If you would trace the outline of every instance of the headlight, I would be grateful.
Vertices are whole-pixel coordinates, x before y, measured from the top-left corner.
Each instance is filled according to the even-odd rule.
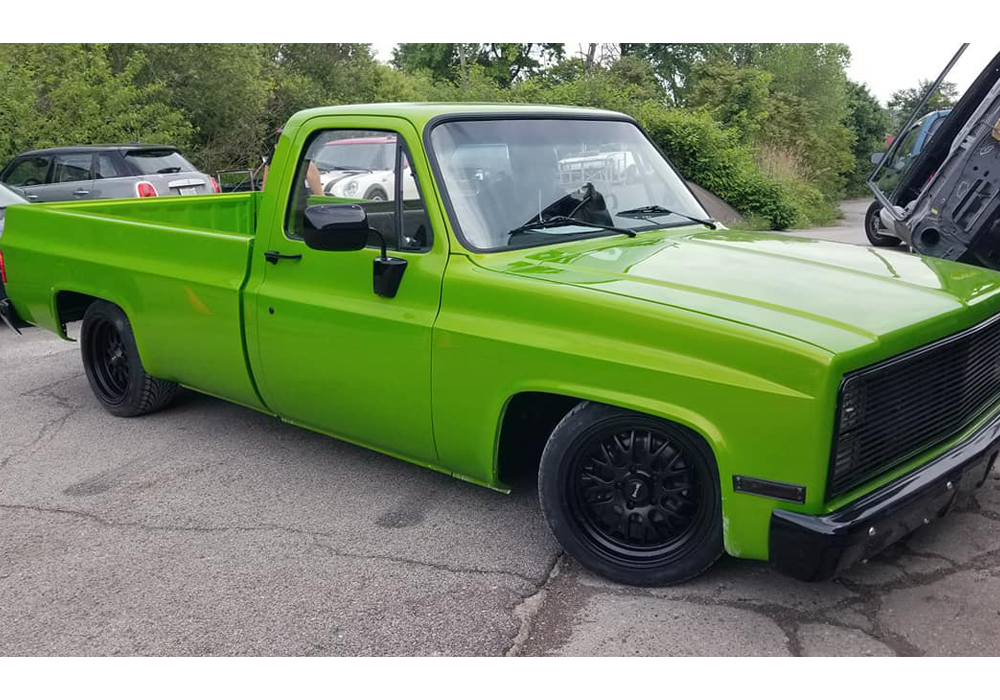
[[[345,196],[350,197],[354,197],[357,192],[359,187],[357,181],[352,181],[346,185],[344,190]]]
[[[842,434],[858,426],[864,420],[866,412],[867,396],[866,386],[856,377],[852,377],[843,382],[841,389],[839,424],[839,432]]]

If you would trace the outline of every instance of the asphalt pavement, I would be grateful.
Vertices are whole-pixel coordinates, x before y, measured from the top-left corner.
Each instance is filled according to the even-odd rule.
[[[1000,642],[1000,479],[990,479],[970,506],[916,532],[910,539],[831,582],[805,585],[772,572],[765,564],[726,558],[696,581],[669,589],[635,589],[599,580],[562,555],[540,516],[533,484],[524,482],[509,497],[288,425],[253,411],[186,391],[171,410],[138,419],[114,419],[96,404],[83,373],[78,347],[35,329],[18,338],[3,328],[0,332],[0,655],[812,655],[997,655]],[[868,201],[846,204],[843,225],[810,233],[864,245],[860,222]]]

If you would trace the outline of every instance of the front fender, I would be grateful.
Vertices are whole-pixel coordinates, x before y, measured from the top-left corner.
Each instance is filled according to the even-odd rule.
[[[486,270],[454,256],[445,281],[442,309],[433,333],[432,400],[436,441],[443,466],[481,482],[498,485],[496,459],[499,430],[510,397],[526,391],[543,392],[609,404],[674,421],[699,433],[714,452],[720,471],[727,552],[740,556],[766,559],[769,515],[782,501],[733,491],[733,476],[740,475],[805,486],[806,498],[798,507],[816,513],[822,508],[837,384],[829,353],[789,338],[714,317],[566,285],[557,285]]]

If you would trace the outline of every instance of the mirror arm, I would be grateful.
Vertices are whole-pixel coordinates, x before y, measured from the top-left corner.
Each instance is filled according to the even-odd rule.
[[[385,238],[381,231],[372,227],[369,227],[369,231],[375,233],[379,238],[381,246],[381,258],[386,260],[387,256],[387,246]]]

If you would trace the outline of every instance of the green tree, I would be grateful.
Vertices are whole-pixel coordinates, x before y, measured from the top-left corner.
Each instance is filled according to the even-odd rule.
[[[121,142],[171,143],[183,148],[191,143],[195,131],[184,114],[170,105],[170,94],[161,80],[139,81],[137,76],[147,69],[147,57],[141,52],[135,52],[115,72],[105,44],[8,44],[0,48],[0,128],[0,159],[6,161],[21,151],[58,145]]]
[[[845,125],[855,136],[853,151],[857,165],[848,180],[848,188],[851,193],[867,191],[864,184],[871,169],[870,155],[875,152],[885,149],[885,138],[891,127],[889,115],[865,85],[849,81],[847,87],[848,104]]]
[[[905,124],[933,83],[929,80],[921,80],[916,87],[898,90],[892,93],[887,105],[892,121],[893,130],[898,131]],[[959,95],[956,83],[944,81],[935,92],[931,95],[922,111],[923,114],[952,107],[957,102]]]
[[[259,44],[122,44],[114,47],[115,61],[120,63],[141,52],[146,58],[145,68],[136,77],[140,86],[158,82],[168,87],[171,107],[184,113],[196,130],[194,141],[187,155],[200,167],[213,171],[220,169],[250,167],[255,164],[256,154],[268,128],[266,116],[271,86],[267,45]]]
[[[313,44],[289,43],[271,45],[269,58],[276,93],[270,106],[282,114],[320,105],[371,102],[377,98],[380,73],[369,44],[349,43],[335,43]]]
[[[717,121],[736,130],[746,142],[755,141],[768,117],[771,98],[771,87],[774,77],[766,71],[751,67],[739,67],[723,63],[711,63],[700,66],[694,73],[695,83],[688,103],[692,106],[705,108]]]
[[[481,67],[484,74],[496,82],[498,86],[505,88],[539,73],[548,65],[561,59],[565,52],[563,44],[555,43],[416,44],[412,43],[400,43],[394,48],[392,61],[393,67],[410,72],[428,72],[432,80],[465,83],[472,65]],[[462,73],[462,58],[464,54],[467,73]]]
[[[704,63],[713,61],[722,55],[721,45],[706,43],[658,43],[634,44],[620,44],[620,52],[623,57],[629,56],[642,58],[650,62],[673,102],[680,104],[684,104],[691,87],[693,73],[698,66]]]

